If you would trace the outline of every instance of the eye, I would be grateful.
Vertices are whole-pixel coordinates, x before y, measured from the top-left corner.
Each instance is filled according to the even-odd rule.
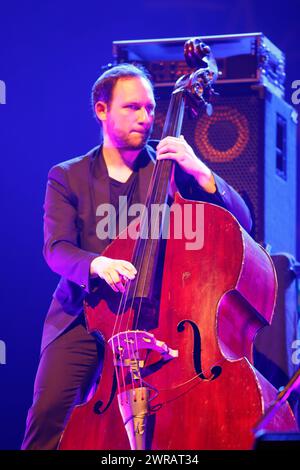
[[[139,110],[140,108],[140,106],[136,104],[128,104],[126,107],[133,110]]]

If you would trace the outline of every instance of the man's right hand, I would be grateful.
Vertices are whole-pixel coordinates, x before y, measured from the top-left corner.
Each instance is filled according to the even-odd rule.
[[[92,261],[90,267],[90,274],[94,277],[98,276],[102,279],[106,281],[109,286],[116,292],[121,292],[122,294],[125,290],[125,285],[128,280],[133,280],[137,272],[134,266],[130,262],[123,260],[117,260],[102,256],[99,256]]]

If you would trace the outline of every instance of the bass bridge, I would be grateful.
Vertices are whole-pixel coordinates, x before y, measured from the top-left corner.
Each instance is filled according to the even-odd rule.
[[[160,356],[159,362],[164,362],[169,361],[178,357],[178,350],[171,349],[165,342],[157,340],[153,334],[146,331],[138,330],[128,330],[112,336],[108,342],[113,352],[114,358],[114,364],[118,378],[118,405],[132,450],[145,450],[147,447],[147,431],[148,419],[150,415],[150,399],[151,387],[145,386],[142,378],[141,371],[145,366],[145,360],[141,358],[141,351],[146,352],[156,351]]]

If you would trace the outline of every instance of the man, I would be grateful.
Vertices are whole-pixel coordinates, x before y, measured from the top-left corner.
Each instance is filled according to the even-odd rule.
[[[23,449],[57,449],[61,434],[74,406],[84,401],[90,389],[100,372],[104,346],[86,331],[83,312],[83,299],[92,289],[93,279],[102,278],[115,292],[123,292],[127,281],[135,278],[136,269],[129,261],[110,259],[100,255],[111,240],[97,238],[97,209],[101,204],[110,202],[116,207],[120,195],[127,196],[127,207],[136,202],[143,202],[153,169],[155,159],[171,159],[178,163],[173,182],[173,192],[178,187],[183,197],[210,202],[223,206],[234,214],[247,231],[250,227],[251,219],[248,209],[238,194],[202,162],[183,138],[166,137],[159,144],[148,142],[154,119],[155,101],[151,82],[143,71],[131,65],[123,64],[108,70],[100,76],[94,85],[92,95],[95,114],[102,128],[103,138],[102,145],[90,151],[87,155],[67,161],[53,167],[49,173],[45,204],[44,229],[45,235],[44,256],[51,269],[62,276],[54,295],[44,326],[40,362],[35,382],[33,403],[28,413]]]

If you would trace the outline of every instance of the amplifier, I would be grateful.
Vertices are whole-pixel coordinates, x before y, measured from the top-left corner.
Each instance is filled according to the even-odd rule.
[[[207,36],[199,37],[202,41],[209,45],[216,60],[219,71],[218,83],[251,83],[265,86],[280,97],[284,97],[285,65],[285,54],[261,33],[248,33],[231,35]],[[113,55],[114,63],[126,62],[143,65],[150,73],[156,86],[172,86],[180,76],[187,73],[191,73],[192,69],[188,67],[184,59],[183,52],[184,43],[191,38],[177,38],[142,40],[113,41]]]

